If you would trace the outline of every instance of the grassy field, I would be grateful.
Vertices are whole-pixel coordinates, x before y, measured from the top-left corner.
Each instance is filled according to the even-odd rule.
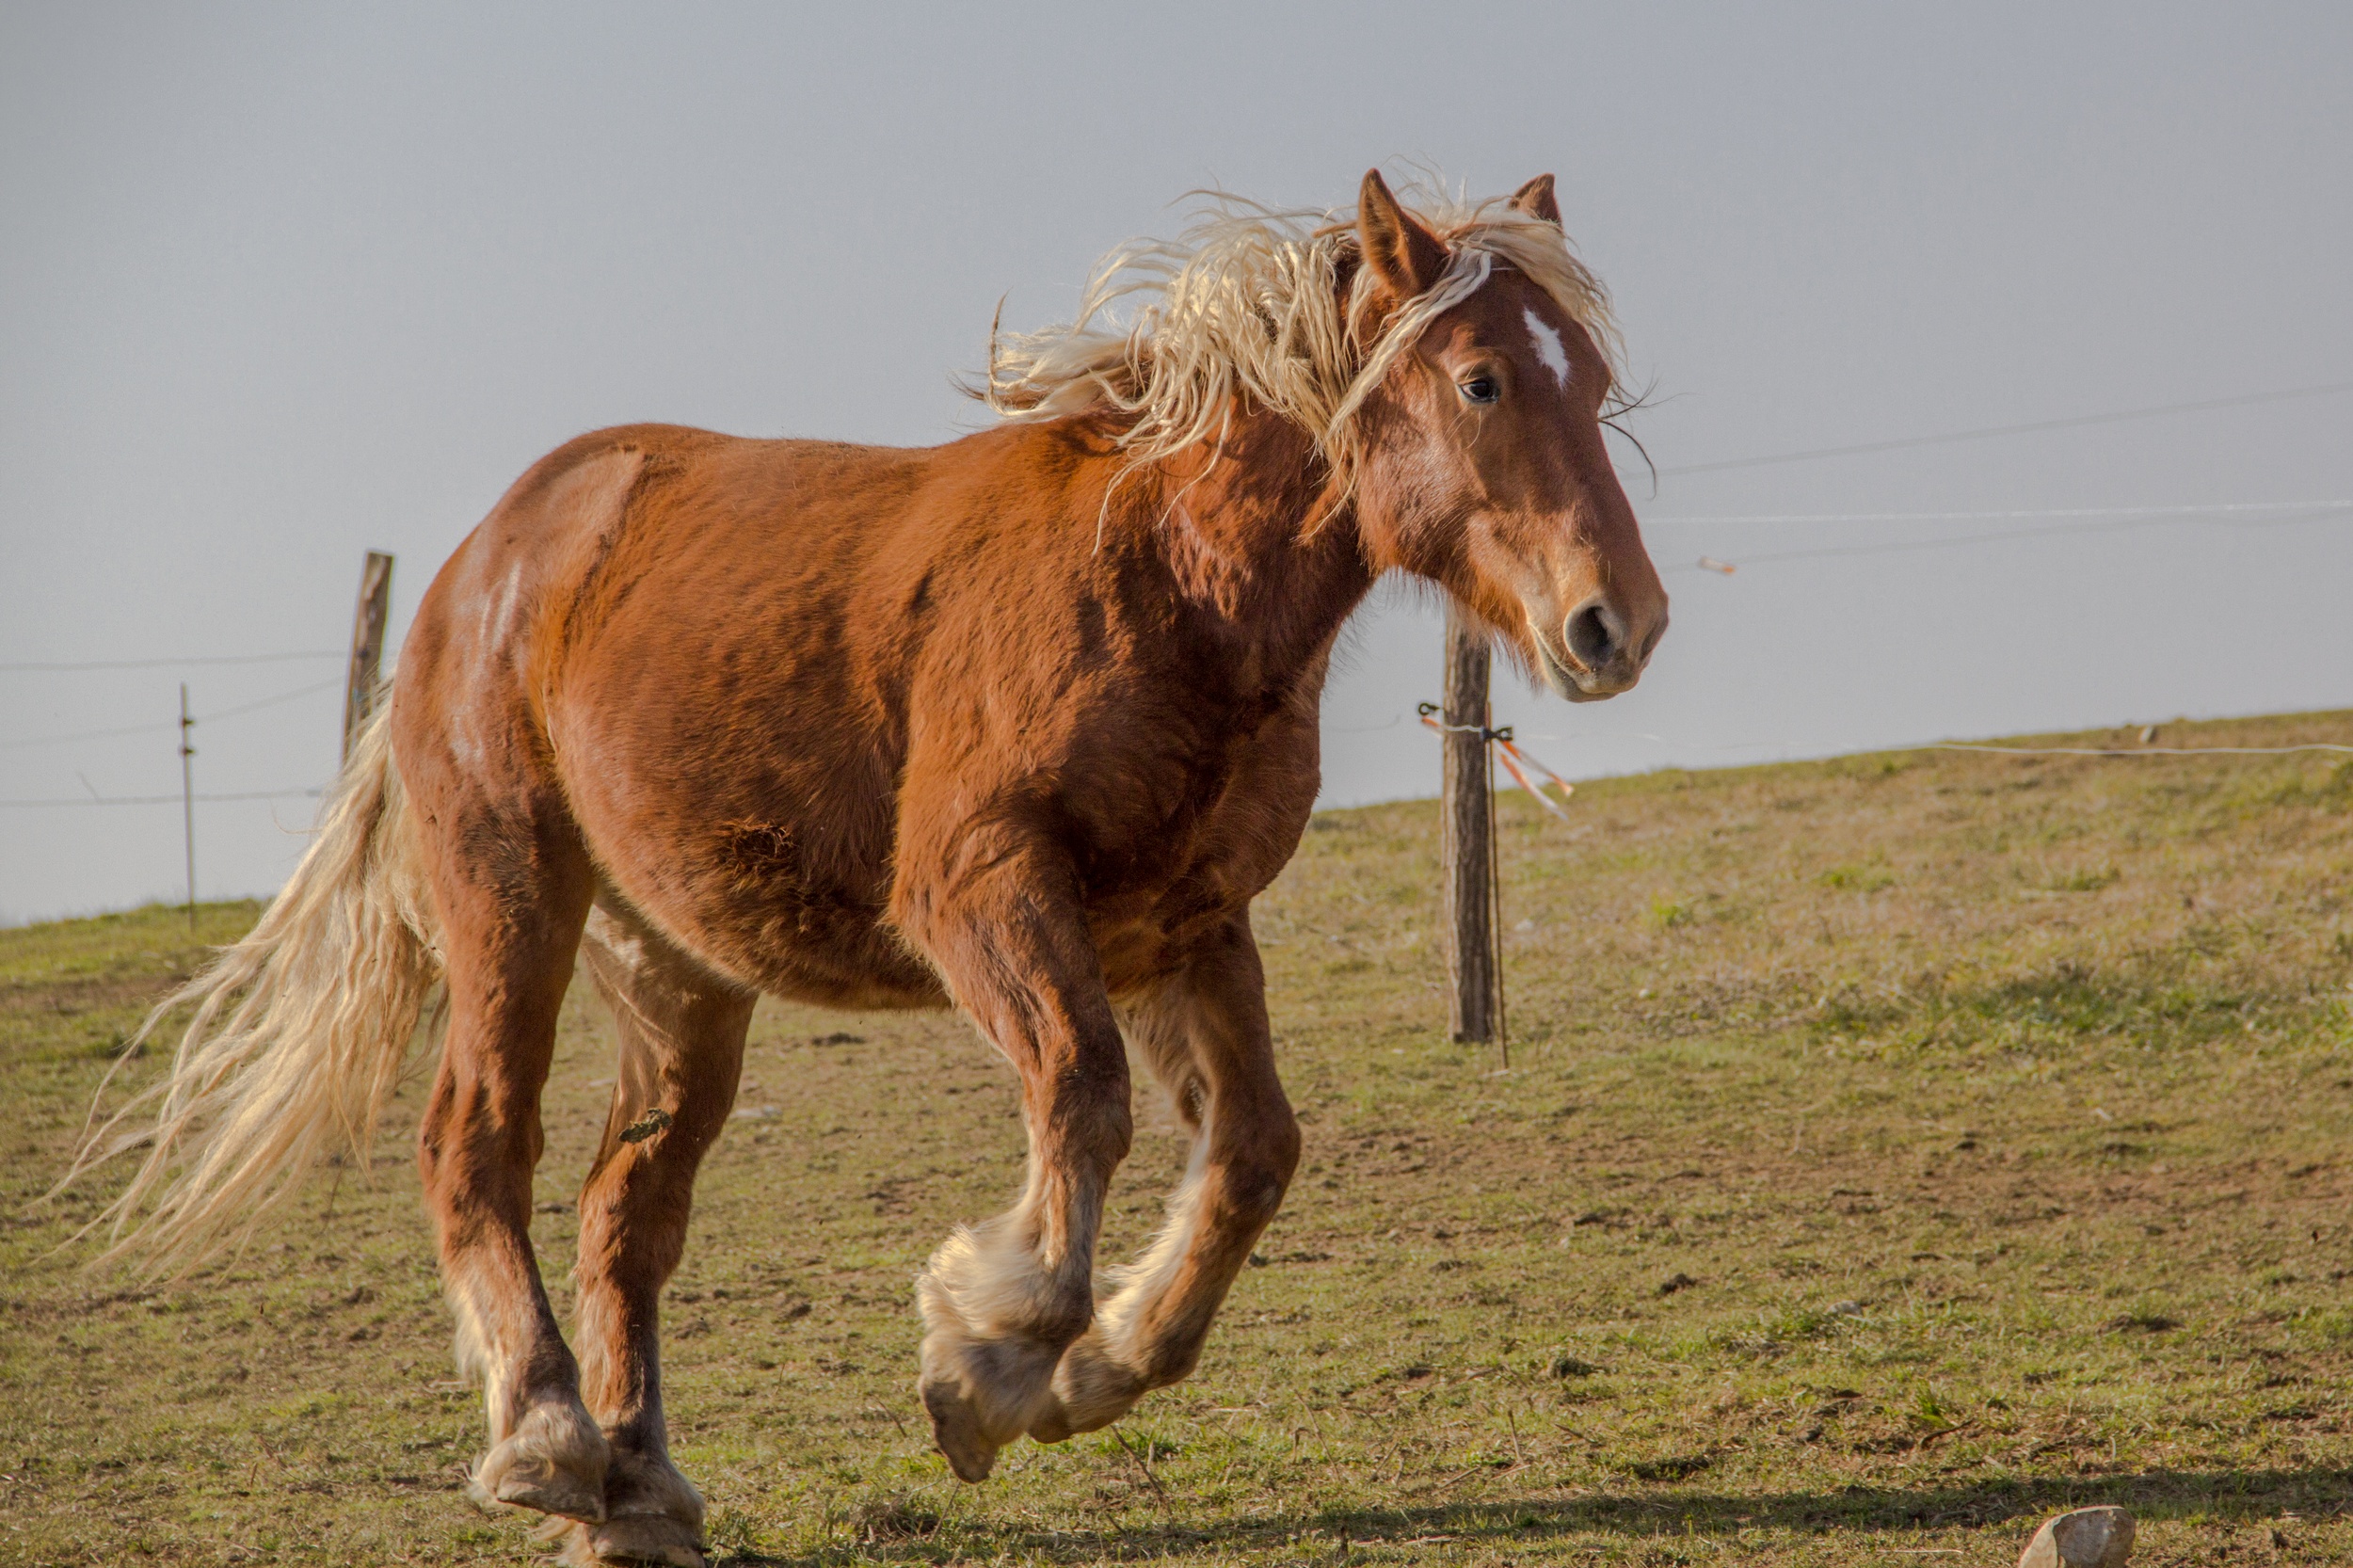
[[[710,1498],[715,1555],[742,1563],[877,1560],[2005,1564],[2044,1512],[2105,1500],[2141,1516],[2139,1564],[2353,1562],[2353,759],[2326,755],[2101,760],[1926,752],[1606,781],[1580,788],[1564,828],[1514,794],[1503,802],[1512,1058],[1445,1042],[1432,805],[1327,813],[1259,909],[1280,1050],[1307,1136],[1301,1176],[1188,1385],[1154,1396],[1122,1427],[1050,1448],[1022,1444],[980,1488],[951,1480],[914,1401],[913,1272],[951,1223],[1002,1207],[1021,1159],[1012,1075],[952,1017],[760,1009],[737,1123],[712,1158],[665,1324],[675,1450]],[[233,1265],[164,1289],[84,1272],[58,1245],[103,1194],[26,1208],[65,1160],[93,1087],[149,999],[257,912],[220,904],[190,927],[162,909],[0,933],[0,1065],[9,1116],[0,1262],[0,1560],[15,1562],[530,1562],[538,1553],[522,1520],[477,1512],[457,1481],[484,1437],[478,1400],[456,1383],[403,1122],[388,1129],[370,1171],[322,1173],[300,1217]],[[577,987],[549,1093],[538,1237],[550,1279],[563,1281],[574,1240],[568,1202],[604,1115],[610,1025]],[[1181,1162],[1171,1118],[1151,1106],[1115,1195],[1114,1255],[1144,1234]],[[2165,744],[2353,743],[2353,712],[2166,728]]]

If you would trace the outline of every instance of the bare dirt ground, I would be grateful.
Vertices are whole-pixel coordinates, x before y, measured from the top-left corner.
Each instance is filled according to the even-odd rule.
[[[1565,828],[1513,794],[1503,804],[1512,1061],[1444,1041],[1433,806],[1327,813],[1257,911],[1281,1050],[1308,1145],[1289,1203],[1235,1290],[1198,1375],[1109,1432],[1007,1452],[995,1480],[963,1488],[932,1452],[914,1397],[913,1273],[951,1224],[1003,1206],[1021,1160],[1011,1074],[952,1016],[839,1015],[763,1003],[736,1123],[712,1159],[665,1322],[674,1448],[711,1500],[714,1556],[742,1563],[869,1560],[2008,1564],[2042,1513],[2105,1500],[2141,1516],[2139,1563],[2353,1563],[2353,760],[2340,755],[2094,760],[1921,752],[1585,785]],[[477,1512],[456,1487],[484,1433],[477,1398],[457,1384],[406,1140],[420,1089],[408,1088],[369,1168],[321,1172],[299,1217],[232,1265],[162,1288],[84,1272],[66,1239],[104,1190],[27,1208],[63,1165],[97,1081],[151,998],[257,912],[219,904],[197,932],[163,909],[0,933],[0,1072],[9,1115],[0,1263],[0,1560],[34,1563],[524,1562],[539,1556],[523,1520]],[[604,1115],[610,1026],[579,987],[548,1095],[539,1242],[559,1299],[575,1233],[568,1204]],[[1150,1109],[1117,1193],[1112,1256],[1142,1239],[1182,1162],[1170,1119]],[[2353,743],[2353,713],[2167,727],[2161,744]]]

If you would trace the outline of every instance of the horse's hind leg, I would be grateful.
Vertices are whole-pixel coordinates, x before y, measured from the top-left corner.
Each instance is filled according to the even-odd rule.
[[[450,1014],[447,1039],[420,1130],[419,1160],[427,1202],[438,1224],[444,1286],[458,1320],[459,1362],[483,1378],[492,1442],[472,1474],[477,1496],[556,1514],[594,1520],[603,1514],[606,1443],[579,1399],[577,1368],[548,1304],[529,1235],[533,1174],[544,1145],[538,1106],[591,888],[588,859],[568,824],[521,801],[492,805],[437,790],[427,796],[427,839],[444,926]]]
[[[573,1544],[572,1560],[693,1564],[701,1562],[703,1500],[667,1457],[658,1355],[658,1298],[680,1257],[696,1169],[731,1111],[754,995],[717,978],[629,914],[600,908],[589,917],[585,948],[592,977],[614,1013],[619,1044],[616,1083],[601,1145],[580,1198],[578,1345],[585,1397],[610,1446],[602,1523],[581,1526]]]
[[[1141,1258],[1119,1273],[1116,1293],[1098,1306],[1092,1327],[1063,1356],[1053,1379],[1054,1404],[1030,1428],[1032,1438],[1049,1442],[1105,1426],[1127,1413],[1148,1390],[1177,1382],[1192,1372],[1217,1311],[1255,1241],[1277,1210],[1299,1157],[1298,1128],[1274,1070],[1258,956],[1245,919],[1238,918],[1173,979],[1124,1009],[1130,1036],[1194,1134],[1187,1177],[1169,1202],[1167,1220]]]

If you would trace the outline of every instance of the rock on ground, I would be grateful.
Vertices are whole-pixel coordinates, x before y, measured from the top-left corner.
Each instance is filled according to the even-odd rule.
[[[2100,1506],[2064,1512],[2044,1523],[2030,1541],[2019,1561],[2019,1568],[2125,1568],[2136,1533],[2135,1520],[2125,1509],[2112,1506]]]

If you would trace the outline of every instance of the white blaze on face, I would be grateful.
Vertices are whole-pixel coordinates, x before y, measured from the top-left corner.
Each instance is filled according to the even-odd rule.
[[[1554,375],[1559,385],[1565,390],[1571,376],[1571,367],[1561,334],[1554,328],[1538,316],[1531,307],[1524,307],[1524,318],[1541,360]]]

